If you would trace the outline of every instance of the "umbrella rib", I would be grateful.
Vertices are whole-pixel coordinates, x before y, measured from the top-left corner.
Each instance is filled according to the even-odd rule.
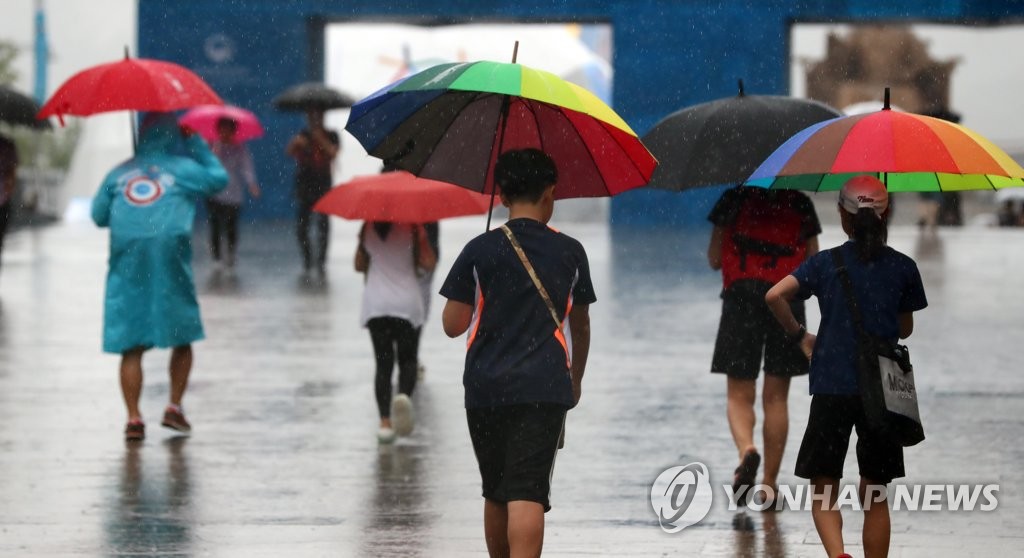
[[[628,151],[618,139],[606,129],[602,122],[601,126],[609,137],[610,137],[623,153],[628,153]],[[634,169],[641,178],[643,177],[643,173],[639,168],[636,161],[631,157],[627,156],[626,158],[632,165]],[[648,149],[645,147],[638,137],[637,139],[646,151]],[[650,178],[644,181],[649,182]],[[652,177],[653,175],[653,169],[652,171]]]
[[[572,122],[567,115],[565,111],[570,111],[578,113],[587,118],[591,118],[598,122],[599,127],[602,131],[623,153],[627,153],[627,151],[614,135],[608,132],[602,121],[592,116],[557,105],[536,101],[551,107],[562,118],[567,121],[572,129],[576,129]],[[576,133],[585,149],[584,150],[592,162],[595,169],[600,169],[600,166],[582,134]],[[638,175],[643,176],[635,161],[630,157],[625,157],[631,164]],[[611,195],[613,195],[603,174],[599,171],[605,190]],[[531,107],[531,111],[536,121],[536,114]],[[531,105],[527,103],[528,108]]]
[[[541,132],[541,124],[536,111],[534,107],[531,103],[525,103],[527,108],[532,116],[535,122],[538,137],[541,151],[547,153],[545,146],[544,136]]]
[[[503,115],[499,112],[500,129],[496,130],[497,132],[492,138],[492,142],[490,152],[495,154],[495,161],[502,155],[494,151],[502,147],[498,142],[503,143],[504,135],[507,129],[508,111]],[[483,171],[483,180],[481,188],[481,193],[486,194],[486,186],[491,166],[491,159],[489,156]],[[503,97],[502,102],[504,104],[506,98],[511,105],[511,95],[499,94]],[[492,194],[496,193],[497,187],[496,182],[492,182]],[[487,95],[491,95],[494,93],[486,93],[473,99],[481,99]]]
[[[572,110],[553,105],[556,113],[569,123],[570,127],[577,132],[577,135],[584,147],[584,151],[590,159],[602,180],[605,189],[611,196],[611,192],[603,175],[600,171],[600,167],[590,148],[584,139],[583,135],[578,132],[572,122],[565,113],[566,110]],[[602,125],[601,129],[607,134]]]
[[[452,118],[447,121],[442,134],[438,137],[442,139],[447,136],[449,131],[454,125],[458,118]],[[443,94],[436,97],[423,107],[415,112],[418,113],[431,104],[438,101],[450,93],[454,94],[459,92],[454,90],[449,89]],[[458,108],[456,115],[460,114],[466,107],[483,96],[472,95],[468,97],[468,101]],[[413,173],[419,175],[427,165],[431,157],[429,155],[420,167]],[[484,170],[485,178],[484,185],[486,185],[486,169]],[[493,142],[492,147],[493,150]]]

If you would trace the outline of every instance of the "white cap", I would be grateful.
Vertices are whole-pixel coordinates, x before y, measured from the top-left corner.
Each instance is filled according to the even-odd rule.
[[[871,208],[879,216],[883,215],[888,207],[888,195],[885,185],[879,180],[873,176],[867,175],[860,175],[847,180],[840,191],[839,203],[848,213],[855,214],[862,208]]]

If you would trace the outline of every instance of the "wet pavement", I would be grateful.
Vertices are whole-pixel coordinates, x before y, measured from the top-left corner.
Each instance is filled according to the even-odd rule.
[[[107,235],[87,224],[68,224],[14,232],[5,245],[0,287],[0,556],[478,556],[485,553],[478,478],[462,410],[461,367],[465,342],[446,339],[439,327],[441,299],[435,299],[420,355],[428,370],[416,393],[417,431],[392,447],[377,447],[370,339],[358,323],[362,278],[351,270],[356,225],[335,219],[330,263],[325,280],[302,278],[289,224],[244,227],[240,260],[234,275],[212,270],[204,244],[195,243],[195,270],[208,339],[197,344],[192,384],[184,403],[195,432],[186,439],[158,426],[167,393],[166,350],[146,353],[143,410],[149,426],[145,443],[125,446],[121,433],[125,416],[117,382],[117,357],[99,352]],[[557,459],[545,546],[547,556],[823,556],[809,511],[735,514],[726,510],[719,486],[730,481],[735,455],[725,420],[723,379],[707,373],[719,311],[719,278],[704,264],[705,231],[611,233],[605,225],[561,223],[559,228],[583,241],[590,255],[599,302],[592,307],[594,341],[581,405],[569,415],[567,445]],[[1023,544],[1024,378],[1020,345],[1024,337],[1024,231],[971,228],[941,230],[938,238],[921,237],[913,227],[895,227],[890,244],[918,259],[932,306],[917,316],[913,350],[928,440],[907,452],[908,483],[999,484],[999,508],[990,512],[906,511],[893,513],[892,557],[1013,555]],[[708,464],[716,499],[709,517],[678,534],[662,533],[649,501],[650,484],[663,469],[696,461]],[[807,413],[806,380],[797,380],[790,395],[791,431],[781,482],[794,482],[793,463]],[[443,224],[441,276],[461,245],[484,227],[477,218]],[[848,551],[860,557],[858,513],[845,513]],[[821,245],[836,245],[840,231],[828,225]],[[846,480],[857,478],[853,455],[847,460]]]

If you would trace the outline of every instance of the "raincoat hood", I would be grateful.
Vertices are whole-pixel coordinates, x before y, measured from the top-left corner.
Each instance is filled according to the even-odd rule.
[[[137,154],[172,153],[179,153],[184,152],[184,144],[177,119],[172,113],[156,112],[147,114],[140,125],[140,136],[137,150]]]

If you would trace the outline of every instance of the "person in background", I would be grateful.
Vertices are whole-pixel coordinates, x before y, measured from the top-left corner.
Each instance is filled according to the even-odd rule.
[[[1019,219],[1018,213],[1015,208],[1013,200],[1007,199],[1009,200],[1004,200],[997,214],[998,220],[998,226],[1003,227],[1014,227],[1019,225],[1018,221]]]
[[[0,135],[0,255],[2,255],[3,242],[10,218],[12,202],[16,186],[19,161],[15,143],[8,137]]]
[[[788,435],[788,396],[791,377],[807,374],[808,362],[798,349],[786,341],[784,333],[763,304],[764,295],[773,284],[790,273],[803,261],[817,252],[821,227],[813,205],[807,195],[791,190],[772,190],[750,187],[738,187],[725,191],[707,218],[714,226],[707,251],[710,268],[723,272],[722,312],[711,365],[711,372],[727,375],[727,417],[740,462],[733,476],[733,492],[737,501],[745,501],[746,492],[753,486],[761,458],[754,441],[756,386],[763,358],[765,376],[762,390],[764,459],[763,484],[772,492],[767,495],[772,501]],[[792,310],[801,322],[805,320],[803,302],[794,302]]]
[[[919,228],[923,231],[934,234],[939,224],[939,212],[944,198],[942,192],[919,192],[919,206],[918,208],[919,218],[917,223]]]
[[[250,151],[244,143],[236,141],[235,136],[238,126],[236,121],[227,117],[218,118],[216,127],[219,138],[210,147],[228,173],[228,184],[225,190],[207,199],[207,205],[211,238],[211,253],[216,266],[221,266],[221,237],[225,237],[227,253],[224,263],[228,269],[232,269],[235,263],[238,238],[238,218],[244,198],[243,186],[253,198],[260,198],[261,192],[256,180],[254,165]]]
[[[963,214],[962,193],[955,191],[938,192],[932,199],[937,200],[937,206],[934,210],[934,224],[931,231],[935,233],[935,226],[951,226],[958,227],[963,226],[964,219]],[[962,115],[943,106],[941,106],[933,110],[921,114],[947,121],[958,125],[962,119]]]
[[[834,253],[839,252],[867,333],[892,341],[909,337],[914,329],[913,313],[928,306],[919,270],[912,259],[886,245],[889,196],[884,185],[872,176],[858,176],[847,181],[840,191],[838,207],[843,229],[850,239],[839,247],[814,255],[772,287],[764,299],[788,338],[810,358],[809,390],[812,397],[807,426],[797,457],[796,475],[811,481],[813,495],[812,516],[819,536],[830,558],[849,558],[844,549],[841,511],[836,507],[851,431],[857,430],[856,452],[860,476],[859,495],[864,515],[862,539],[865,558],[881,558],[888,555],[891,532],[886,485],[905,475],[903,447],[888,435],[870,428],[864,415],[859,386],[857,334]],[[816,337],[792,313],[791,300],[804,300],[817,296],[822,320]]]
[[[286,147],[286,153],[296,161],[295,196],[298,204],[297,221],[297,237],[302,257],[304,273],[309,273],[315,263],[319,275],[324,276],[329,238],[329,216],[313,212],[312,207],[333,185],[332,169],[334,161],[340,152],[340,140],[337,132],[324,128],[324,111],[310,108],[307,112],[307,127],[294,136]],[[314,225],[319,235],[315,252],[310,241],[309,228]]]
[[[433,280],[436,268],[429,270],[421,270],[418,279],[419,285],[423,299],[425,320],[429,313],[433,292]],[[440,260],[439,231],[439,222],[422,223],[422,227],[436,260]],[[400,167],[395,164],[393,159],[384,159],[381,173],[400,171]],[[425,367],[418,359],[417,364],[417,378],[422,379],[425,374]],[[417,337],[421,341],[423,329],[421,325],[417,330]],[[405,152],[401,153],[400,157],[412,149],[410,143]]]
[[[381,222],[366,222],[360,230],[354,265],[357,272],[366,273],[361,315],[362,323],[369,331],[376,361],[375,392],[379,415],[378,441],[382,444],[392,443],[397,436],[408,436],[414,428],[414,417],[411,397],[416,386],[419,338],[419,331],[425,320],[425,308],[419,285],[419,275],[433,272],[436,262],[436,256],[428,242],[422,226]],[[399,369],[398,395],[393,398],[392,376],[396,361]]]
[[[116,167],[107,175],[92,202],[91,217],[98,226],[110,228],[110,252],[104,311],[103,351],[121,355],[120,374],[121,387],[128,414],[125,436],[130,442],[145,438],[145,427],[139,405],[143,381],[142,358],[145,351],[154,347],[172,348],[169,367],[170,382],[169,399],[161,425],[182,432],[190,432],[191,426],[185,417],[182,404],[192,366],[192,343],[204,337],[191,269],[192,247],[192,230],[197,202],[223,189],[228,183],[228,174],[203,139],[180,127],[171,113],[149,113],[142,121],[138,146],[134,157]]]
[[[431,306],[432,297],[434,296],[433,285],[434,274],[435,270],[431,270],[421,274],[419,278],[419,284],[424,304],[424,314],[428,317]],[[429,222],[422,225],[427,241],[435,255],[436,259],[440,260],[439,231],[439,222]],[[426,368],[422,361],[417,361],[417,374],[419,379],[423,378],[425,374]],[[423,327],[419,327],[417,331],[418,338],[422,340]]]
[[[543,546],[545,514],[550,508],[549,493],[556,452],[562,436],[567,411],[579,403],[590,344],[589,306],[596,301],[586,252],[580,242],[547,226],[553,212],[558,171],[550,156],[536,148],[503,152],[495,165],[494,179],[510,215],[507,224],[471,239],[456,259],[439,293],[447,299],[442,318],[444,331],[450,338],[469,332],[463,381],[468,426],[481,477],[486,545],[491,557],[540,556]]]

